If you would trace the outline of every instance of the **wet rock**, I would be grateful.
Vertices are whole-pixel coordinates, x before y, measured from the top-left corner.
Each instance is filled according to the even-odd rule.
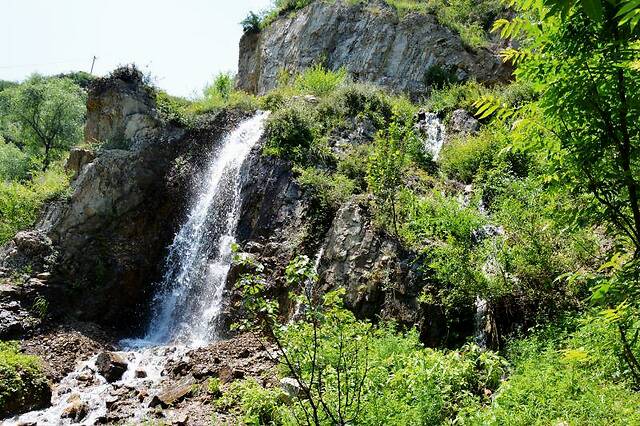
[[[165,387],[161,392],[156,395],[154,395],[149,404],[149,408],[158,407],[166,408],[180,401],[192,393],[194,384],[196,383],[193,377],[186,377],[175,384]]]
[[[70,419],[75,422],[79,422],[87,416],[88,410],[88,405],[82,401],[79,395],[74,394],[69,397],[70,398],[66,401],[70,404],[61,412],[61,417]]]
[[[134,373],[135,378],[146,378],[147,376],[147,372],[144,370],[140,369],[136,369]]]
[[[171,424],[174,426],[183,426],[187,425],[187,424],[189,417],[186,413],[177,413],[171,420]]]
[[[96,366],[100,374],[110,383],[120,380],[127,369],[128,364],[123,357],[116,353],[112,352],[104,352],[99,354],[96,360]]]

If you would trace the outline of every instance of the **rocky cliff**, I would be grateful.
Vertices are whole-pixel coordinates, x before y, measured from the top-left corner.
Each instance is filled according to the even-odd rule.
[[[434,80],[444,76],[460,81],[472,78],[489,83],[507,80],[511,72],[492,51],[483,48],[474,50],[467,48],[456,33],[440,24],[434,16],[415,12],[400,18],[395,9],[380,1],[354,3],[343,0],[332,2],[316,1],[292,16],[281,17],[259,33],[247,33],[241,38],[238,74],[238,88],[253,93],[263,94],[276,86],[279,74],[283,71],[298,72],[317,63],[322,63],[334,71],[344,66],[354,80],[372,82],[392,90],[406,92],[416,96],[425,94]]]

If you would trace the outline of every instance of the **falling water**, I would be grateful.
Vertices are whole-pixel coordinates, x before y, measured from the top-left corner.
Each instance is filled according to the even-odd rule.
[[[219,151],[213,157],[197,197],[186,221],[176,235],[168,254],[161,289],[154,300],[155,312],[145,339],[150,342],[161,343],[176,341],[195,346],[205,344],[216,337],[216,326],[220,319],[221,305],[227,274],[230,268],[232,257],[231,249],[238,221],[241,204],[241,188],[244,172],[242,165],[253,147],[261,137],[267,113],[259,113],[254,117],[243,122],[224,140]]]
[[[71,398],[76,397],[87,407],[87,415],[77,424],[90,425],[98,423],[108,412],[106,401],[123,389],[133,389],[150,393],[148,397],[133,409],[129,421],[133,424],[140,424],[150,410],[149,400],[167,381],[163,371],[170,360],[182,359],[191,347],[205,344],[216,338],[216,325],[220,318],[221,306],[226,279],[231,263],[231,249],[239,217],[241,202],[241,188],[245,172],[243,165],[251,150],[261,137],[267,113],[260,113],[243,122],[225,138],[219,149],[213,156],[190,212],[169,249],[161,289],[154,301],[155,313],[144,339],[129,339],[121,342],[126,351],[118,352],[127,362],[127,370],[121,379],[111,384],[99,374],[95,363],[97,355],[81,363],[54,388],[51,407],[5,420],[3,424],[69,425],[76,422],[63,416],[64,410],[69,406]],[[146,377],[137,377],[136,370],[143,370]]]
[[[420,128],[425,137],[424,146],[425,150],[431,153],[434,161],[437,161],[443,146],[445,138],[445,127],[435,113],[425,113],[423,122],[420,124]]]

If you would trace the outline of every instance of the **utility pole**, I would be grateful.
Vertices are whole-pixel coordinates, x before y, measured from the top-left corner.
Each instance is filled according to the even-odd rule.
[[[94,55],[93,58],[91,67],[90,74],[93,74],[93,71],[96,59],[98,58]]]

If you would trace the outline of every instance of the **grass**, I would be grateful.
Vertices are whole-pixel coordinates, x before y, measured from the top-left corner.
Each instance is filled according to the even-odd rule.
[[[39,357],[20,354],[17,342],[0,342],[0,418],[3,418],[23,408],[36,408],[33,404],[38,402],[37,398],[48,395],[48,383],[42,369]]]

